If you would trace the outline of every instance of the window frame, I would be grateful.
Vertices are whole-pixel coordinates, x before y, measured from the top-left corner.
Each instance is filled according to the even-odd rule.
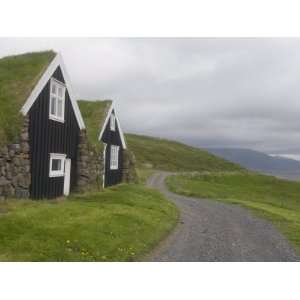
[[[115,145],[111,145],[110,150],[110,170],[118,170],[119,168],[119,152],[120,146]]]
[[[49,119],[60,122],[64,123],[65,121],[65,100],[66,88],[65,84],[53,78],[51,78],[50,83],[50,89],[49,108]],[[62,101],[62,115],[60,116],[58,116],[58,102],[61,101]],[[55,112],[53,115],[52,110],[52,105],[53,97],[55,100]],[[58,89],[61,88],[62,88],[62,95],[61,98],[58,94]],[[56,88],[56,93],[53,93],[52,91],[54,85]]]
[[[49,177],[64,177],[65,175],[65,166],[66,154],[52,153],[50,153],[49,171]],[[61,160],[61,166],[60,170],[52,170],[53,159],[54,160]]]
[[[112,113],[110,117],[110,130],[112,131],[116,131],[116,116]]]

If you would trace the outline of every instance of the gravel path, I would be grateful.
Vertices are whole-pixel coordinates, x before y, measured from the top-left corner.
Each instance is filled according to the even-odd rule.
[[[299,257],[297,257],[285,238],[268,222],[252,215],[250,211],[236,205],[226,204],[216,201],[186,197],[169,192],[164,184],[164,180],[168,173],[161,172],[153,175],[148,181],[148,186],[159,189],[162,192],[173,202],[174,202],[180,211],[180,219],[178,224],[172,233],[149,255],[143,260],[148,261],[300,261]]]

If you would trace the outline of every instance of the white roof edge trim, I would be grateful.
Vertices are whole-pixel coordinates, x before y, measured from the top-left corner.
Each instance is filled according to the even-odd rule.
[[[98,140],[101,140],[103,134],[106,126],[110,117],[111,113],[113,109],[113,103],[112,103],[108,111],[104,122],[99,135]]]
[[[122,143],[123,149],[127,149],[127,148],[123,131],[122,130],[119,120],[117,116],[116,110],[114,106],[114,102],[113,101],[108,112],[106,118],[104,122],[100,133],[99,136],[98,140],[101,140],[102,136],[104,132],[108,122],[110,118],[110,116],[113,110],[114,110],[115,114],[115,116],[117,123],[120,134],[121,141]]]
[[[71,81],[69,77],[68,73],[63,61],[62,57],[60,53],[58,53],[60,64],[61,69],[63,74],[69,95],[73,108],[80,130],[85,129],[85,126],[80,110],[72,88]]]
[[[62,59],[61,55],[58,53],[49,65],[47,69],[42,76],[32,91],[30,95],[23,106],[20,111],[24,116],[28,113],[30,109],[47,83],[50,79],[57,67],[60,66],[65,82],[66,87],[68,91],[73,109],[75,114],[76,119],[78,123],[80,130],[85,129],[85,125],[77,103],[75,99],[72,91],[72,87]]]
[[[125,140],[124,134],[119,121],[115,108],[114,107],[115,117],[117,121],[118,126],[120,133],[120,135],[122,143],[124,149],[127,149],[127,146]]]

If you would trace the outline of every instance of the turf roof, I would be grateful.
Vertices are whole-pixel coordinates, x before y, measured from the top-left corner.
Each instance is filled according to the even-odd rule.
[[[100,100],[95,101],[91,101],[80,100],[78,103],[80,110],[86,126],[87,135],[90,143],[100,150],[101,148],[101,144],[98,140],[100,132],[103,126],[108,112],[112,104],[112,100],[98,101]]]
[[[56,55],[56,53],[52,51],[43,51],[45,52],[28,53],[15,56],[10,56],[0,59],[0,146],[4,145],[4,144],[16,142],[22,126],[23,118],[20,110],[41,77],[49,65]]]

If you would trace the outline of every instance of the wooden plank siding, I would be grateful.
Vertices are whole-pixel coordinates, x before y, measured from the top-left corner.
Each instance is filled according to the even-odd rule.
[[[115,127],[115,131],[110,130],[110,122],[107,122],[104,132],[102,136],[102,141],[107,144],[106,148],[105,157],[105,178],[104,185],[105,187],[114,185],[119,183],[122,181],[122,177],[123,171],[122,173],[123,157],[123,150],[122,145],[119,128],[118,129],[118,124],[117,121]],[[111,170],[110,167],[110,163],[111,145],[115,145],[120,147],[119,150],[119,161],[118,165],[120,167],[116,170]],[[114,111],[111,112],[114,113]]]
[[[66,154],[71,160],[71,172],[70,191],[72,192],[76,186],[76,166],[79,135],[80,130],[75,116],[68,92],[66,86],[65,107],[65,122],[63,123],[49,119],[50,79],[29,111],[29,118],[30,122],[29,129],[30,151],[31,167],[31,181],[30,192],[31,198],[37,199],[48,198],[54,198],[63,195],[64,177],[49,177],[49,169],[50,153],[57,153]],[[53,77],[61,82],[65,83],[62,73],[59,66],[54,73]]]

